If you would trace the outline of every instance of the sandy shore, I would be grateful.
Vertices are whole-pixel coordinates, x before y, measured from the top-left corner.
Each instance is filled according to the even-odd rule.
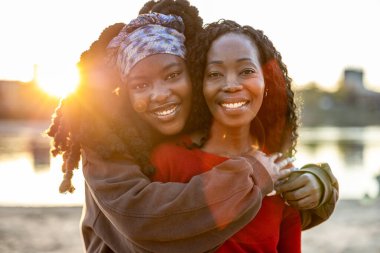
[[[42,252],[61,253],[78,253],[83,252],[79,229],[79,221],[81,214],[81,207],[75,207],[31,208],[14,207],[0,207],[0,252],[5,253],[38,253]],[[365,253],[380,253],[380,199],[364,201],[342,200],[338,203],[337,208],[332,217],[326,222],[317,227],[303,233],[303,253],[352,253],[356,252]]]

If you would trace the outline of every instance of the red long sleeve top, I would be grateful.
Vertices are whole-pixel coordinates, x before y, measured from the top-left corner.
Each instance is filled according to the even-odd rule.
[[[254,219],[238,232],[224,243],[216,252],[222,253],[235,252],[233,253],[252,252],[259,252],[268,253],[272,252],[291,253],[301,252],[301,221],[299,211],[287,205],[279,195],[269,196],[263,198],[261,207]],[[188,149],[182,145],[178,145],[173,142],[162,144],[156,148],[152,154],[152,162],[156,168],[156,172],[152,179],[153,181],[168,182],[187,182],[194,176],[207,171],[211,169],[215,166],[227,160],[228,158],[205,152],[199,149]],[[191,140],[185,138],[186,143]],[[234,213],[234,210],[229,211]]]

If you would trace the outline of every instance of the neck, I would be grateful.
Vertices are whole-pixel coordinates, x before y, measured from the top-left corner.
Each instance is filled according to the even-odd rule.
[[[246,153],[253,149],[257,149],[257,142],[250,132],[250,125],[246,125],[242,127],[231,128],[223,126],[218,123],[214,121],[211,127],[210,132],[210,136],[202,149],[207,152],[223,156],[231,157],[232,156],[238,156]]]

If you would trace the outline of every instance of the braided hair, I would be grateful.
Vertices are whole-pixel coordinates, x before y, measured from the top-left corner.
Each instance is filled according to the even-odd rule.
[[[142,172],[148,176],[155,172],[149,160],[150,151],[157,140],[155,131],[144,122],[138,119],[129,104],[125,102],[125,95],[115,67],[109,66],[106,61],[106,48],[109,43],[120,31],[126,25],[122,23],[116,23],[104,29],[96,41],[92,43],[89,49],[82,53],[78,66],[80,73],[80,83],[76,92],[61,100],[53,115],[51,124],[46,132],[48,136],[52,137],[52,147],[51,152],[53,156],[62,155],[63,160],[62,170],[64,177],[59,189],[61,193],[68,192],[72,193],[75,189],[72,184],[73,170],[79,167],[79,163],[81,156],[81,149],[85,147],[93,150],[104,159],[111,159],[115,157],[128,158],[132,157],[141,168]],[[145,4],[139,14],[154,12],[181,16],[185,25],[186,48],[194,42],[195,35],[201,31],[203,22],[198,13],[197,9],[186,0],[163,0],[157,1],[151,0]]]
[[[204,31],[197,37],[197,41],[191,49],[188,58],[188,64],[191,77],[193,82],[196,87],[193,92],[196,100],[193,105],[194,111],[203,122],[206,127],[210,129],[212,120],[212,116],[208,108],[204,98],[202,89],[205,70],[207,59],[207,54],[213,42],[222,35],[229,33],[245,34],[257,47],[260,53],[259,58],[263,71],[266,95],[264,97],[262,105],[257,115],[251,124],[251,131],[255,135],[266,152],[283,152],[288,155],[292,155],[296,152],[295,147],[298,136],[297,132],[298,124],[297,110],[294,98],[294,94],[291,88],[292,79],[288,75],[287,67],[282,61],[282,57],[265,34],[261,30],[257,30],[249,26],[242,26],[231,20],[220,20],[217,22],[207,24]]]

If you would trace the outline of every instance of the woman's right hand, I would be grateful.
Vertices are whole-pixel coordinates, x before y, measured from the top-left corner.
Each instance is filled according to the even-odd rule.
[[[293,168],[292,163],[295,159],[292,157],[288,157],[286,158],[282,157],[282,153],[275,153],[270,155],[266,155],[265,153],[255,150],[257,151],[253,151],[250,155],[254,156],[266,169],[267,171],[270,175],[274,183],[278,182],[280,180],[284,180],[289,177],[292,171],[293,171],[292,166]]]

